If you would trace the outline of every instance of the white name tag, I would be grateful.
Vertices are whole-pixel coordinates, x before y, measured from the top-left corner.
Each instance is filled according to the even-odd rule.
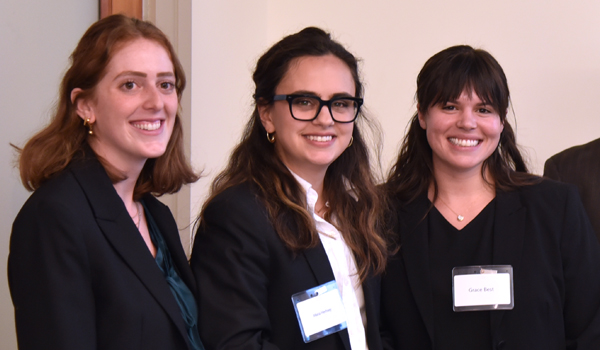
[[[346,312],[335,280],[327,283],[293,295],[292,299],[300,327],[301,332],[305,343],[307,343],[347,328],[346,321]]]
[[[506,310],[514,308],[512,276],[512,267],[508,265],[490,265],[488,266],[477,266],[457,267],[453,269],[453,287],[454,311]]]

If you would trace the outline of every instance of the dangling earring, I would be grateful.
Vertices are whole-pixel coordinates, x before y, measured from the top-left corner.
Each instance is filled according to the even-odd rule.
[[[93,132],[92,127],[93,123],[90,123],[90,119],[88,118],[86,118],[83,123],[83,125],[88,127],[88,133],[89,135],[93,135]]]
[[[353,136],[351,136],[351,139],[347,147],[348,149],[353,143]]]
[[[266,134],[267,138],[270,143],[274,143],[275,141],[275,133],[271,133],[267,132]]]

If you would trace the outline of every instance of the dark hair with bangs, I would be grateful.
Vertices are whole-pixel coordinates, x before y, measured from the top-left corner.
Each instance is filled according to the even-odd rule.
[[[418,75],[416,98],[418,105],[418,112],[414,114],[409,123],[408,131],[403,140],[397,160],[390,171],[386,185],[387,194],[409,203],[428,190],[430,184],[434,184],[434,200],[437,196],[437,183],[433,175],[432,151],[426,137],[426,131],[419,125],[418,114],[426,114],[431,106],[457,100],[463,92],[474,93],[486,104],[492,106],[499,115],[504,127],[500,137],[499,145],[489,158],[484,161],[482,169],[482,176],[498,189],[509,190],[538,182],[539,178],[529,173],[523,157],[518,149],[514,132],[507,118],[510,96],[507,80],[502,68],[493,56],[484,50],[462,45],[448,48],[434,55],[425,64]],[[486,178],[486,169],[491,175],[490,179]]]
[[[307,210],[306,194],[289,170],[276,154],[274,145],[267,140],[266,131],[260,119],[258,107],[272,105],[276,88],[292,64],[300,57],[333,55],[343,61],[350,69],[355,85],[355,97],[362,97],[363,87],[359,77],[357,59],[340,44],[332,39],[329,33],[314,27],[308,27],[297,33],[287,36],[275,44],[259,58],[253,75],[255,108],[246,126],[240,142],[235,148],[224,171],[217,176],[212,185],[210,198],[205,202],[200,218],[211,199],[228,188],[243,183],[251,183],[266,208],[274,228],[280,238],[291,251],[297,252],[316,246],[320,241],[313,218]],[[330,203],[324,218],[330,222],[332,217],[354,255],[361,280],[370,272],[383,272],[387,257],[387,247],[382,235],[383,219],[383,206],[380,200],[380,194],[372,174],[368,148],[360,130],[361,125],[368,126],[379,137],[377,127],[361,112],[353,128],[353,143],[328,168],[325,176],[322,195]],[[347,185],[353,191],[350,195]]]
[[[89,148],[88,137],[92,137],[76,112],[76,99],[94,97],[96,86],[106,73],[106,68],[114,55],[126,44],[137,39],[146,39],[161,45],[168,53],[173,63],[177,96],[180,101],[186,82],[184,70],[171,44],[165,34],[152,23],[120,15],[112,15],[98,21],[89,28],[80,40],[70,58],[71,65],[62,79],[57,107],[50,123],[30,139],[20,151],[19,168],[22,182],[25,188],[32,191],[37,189],[45,182],[66,168],[73,159],[83,157]],[[157,158],[147,160],[140,174],[134,189],[134,197],[138,198],[147,193],[158,195],[177,192],[183,184],[195,182],[199,177],[193,170],[186,159],[184,152],[182,123],[177,112],[172,134],[164,154]],[[120,171],[103,159],[99,158],[113,183],[123,180],[124,176]],[[77,96],[75,101],[71,101],[71,93],[76,87],[84,90]]]

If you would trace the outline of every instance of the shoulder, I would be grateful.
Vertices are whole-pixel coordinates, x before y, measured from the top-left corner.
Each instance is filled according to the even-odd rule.
[[[19,216],[33,212],[42,212],[50,208],[64,207],[68,210],[72,210],[77,211],[81,209],[81,204],[85,202],[86,200],[83,190],[71,172],[64,171],[46,182],[31,194],[20,211]]]
[[[517,190],[521,195],[522,198],[526,200],[537,201],[555,201],[566,198],[573,195],[577,195],[577,190],[576,186],[546,178],[542,178],[540,182],[532,185],[522,186]]]
[[[204,216],[225,210],[231,213],[245,212],[249,211],[254,212],[259,211],[264,208],[258,197],[258,192],[252,184],[248,183],[243,183],[228,188],[211,198],[205,209]]]
[[[499,192],[498,197],[498,202],[501,208],[508,209],[512,211],[522,206],[527,208],[529,218],[537,218],[547,222],[558,222],[564,220],[566,216],[578,216],[584,212],[576,186],[545,178],[540,182],[533,185],[523,186],[514,191],[508,192]]]
[[[597,160],[600,155],[600,138],[587,143],[582,145],[578,145],[564,150],[554,155],[548,159],[549,162],[560,163],[566,162],[568,163],[581,161],[582,159]]]

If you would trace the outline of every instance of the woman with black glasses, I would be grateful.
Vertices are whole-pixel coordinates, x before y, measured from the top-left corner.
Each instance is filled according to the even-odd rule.
[[[256,86],[254,97],[256,106],[240,142],[233,152],[226,168],[214,181],[210,198],[202,209],[191,261],[193,271],[198,280],[201,337],[209,349],[378,349],[382,347],[379,335],[379,274],[385,266],[387,255],[386,245],[379,229],[381,225],[381,206],[370,169],[369,153],[360,129],[368,121],[361,112],[362,83],[359,78],[356,58],[325,32],[317,28],[308,28],[286,37],[269,49],[258,61],[253,77]]]

